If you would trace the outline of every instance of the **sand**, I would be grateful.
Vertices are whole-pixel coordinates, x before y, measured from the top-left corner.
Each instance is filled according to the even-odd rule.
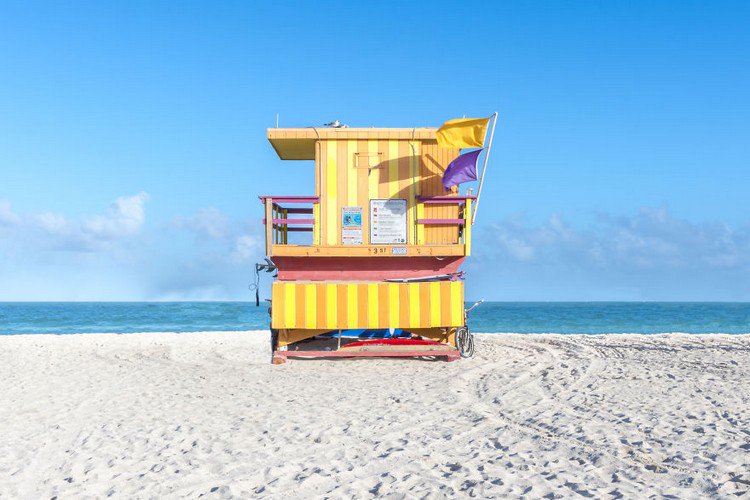
[[[440,497],[444,496],[641,497],[654,494],[687,497],[750,495],[750,336],[710,335],[479,335],[475,359],[453,362],[392,359],[290,361],[284,365],[270,366],[266,332],[0,336],[0,498],[102,497],[153,498],[182,496],[231,497]]]

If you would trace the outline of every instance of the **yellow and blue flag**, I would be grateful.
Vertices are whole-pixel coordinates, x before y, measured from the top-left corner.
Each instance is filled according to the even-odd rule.
[[[475,147],[483,147],[487,128],[490,118],[464,118],[460,119],[454,119],[446,121],[437,131],[437,137],[438,145],[442,147],[464,148]]]

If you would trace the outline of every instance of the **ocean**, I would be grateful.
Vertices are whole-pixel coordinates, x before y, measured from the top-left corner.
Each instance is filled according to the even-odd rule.
[[[468,323],[472,332],[559,333],[563,334],[634,333],[650,334],[674,332],[695,333],[750,333],[750,303],[603,302],[570,303],[558,302],[486,302],[470,312]],[[268,329],[269,325],[267,303],[257,307],[251,302],[86,302],[29,303],[0,303],[0,335],[30,334],[113,333],[161,331],[187,332],[196,331],[230,331]]]

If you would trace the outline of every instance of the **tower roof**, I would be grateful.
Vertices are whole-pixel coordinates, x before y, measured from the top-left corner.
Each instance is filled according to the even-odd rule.
[[[339,128],[317,127],[308,127],[304,128],[268,128],[267,133],[268,139],[280,158],[284,160],[315,160],[315,140],[370,140],[374,139],[407,140],[414,140],[423,141],[436,140],[436,128]]]

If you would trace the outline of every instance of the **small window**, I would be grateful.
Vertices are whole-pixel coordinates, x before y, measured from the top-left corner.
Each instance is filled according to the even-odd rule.
[[[355,168],[368,169],[376,168],[380,168],[382,161],[382,153],[379,152],[375,153],[355,153]]]

